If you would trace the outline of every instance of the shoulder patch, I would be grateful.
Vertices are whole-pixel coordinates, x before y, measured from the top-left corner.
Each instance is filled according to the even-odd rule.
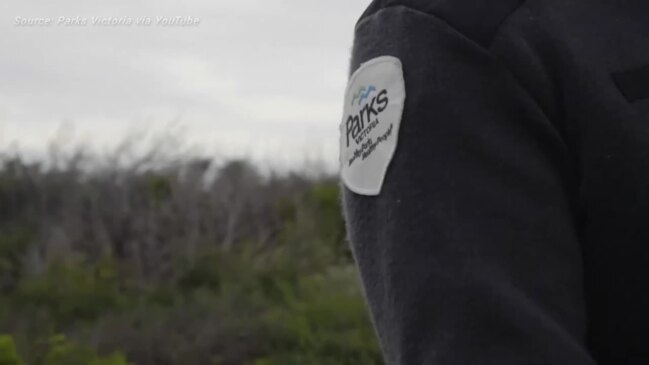
[[[353,192],[363,195],[379,195],[390,163],[397,146],[398,136],[406,95],[405,83],[401,61],[394,56],[381,56],[361,64],[357,71],[353,73],[349,80],[345,94],[343,119],[340,125],[340,172],[343,183]]]

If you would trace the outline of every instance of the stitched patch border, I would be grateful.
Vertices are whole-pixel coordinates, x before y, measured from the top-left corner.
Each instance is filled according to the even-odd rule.
[[[345,94],[345,102],[343,119],[340,125],[340,171],[343,182],[350,190],[358,194],[371,196],[379,195],[390,163],[397,147],[399,129],[402,117],[406,94],[402,63],[398,58],[391,56],[381,56],[361,64],[350,78]]]

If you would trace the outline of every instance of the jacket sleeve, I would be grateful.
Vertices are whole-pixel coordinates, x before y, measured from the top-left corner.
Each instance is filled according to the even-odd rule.
[[[556,127],[517,81],[487,49],[477,44],[437,16],[402,6],[390,6],[365,17],[357,24],[352,60],[352,72],[369,60],[385,55],[398,58],[402,62],[406,94],[397,146],[377,196],[354,193],[344,182],[342,196],[349,241],[359,270],[370,311],[388,365],[492,365],[522,364],[585,365],[594,363],[584,347],[585,325],[582,297],[581,257],[574,204],[577,188],[569,151]]]

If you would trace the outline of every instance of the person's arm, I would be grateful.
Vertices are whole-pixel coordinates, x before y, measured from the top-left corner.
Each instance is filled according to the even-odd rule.
[[[398,102],[405,99],[403,109],[378,98],[361,125],[354,124],[354,107],[346,107],[347,114],[341,125],[341,161],[343,172],[343,203],[350,244],[359,269],[371,313],[388,365],[502,365],[515,364],[590,365],[595,364],[584,347],[585,317],[582,299],[581,256],[573,204],[576,185],[569,152],[558,130],[518,82],[489,51],[436,15],[402,6],[391,6],[368,15],[357,24],[351,72],[361,69],[362,90],[357,82],[348,92],[346,104],[359,106],[358,98],[366,94],[365,102],[382,90],[381,82],[388,82],[386,94]],[[368,71],[366,62],[388,55],[401,61],[406,98],[400,97],[395,76],[398,64]],[[379,140],[378,155],[362,154]],[[365,130],[375,116],[378,121],[369,132]],[[390,137],[395,137],[393,155],[389,152]],[[378,109],[385,105],[390,115],[382,116]],[[388,123],[399,128],[386,135]],[[373,140],[364,148],[365,137]]]

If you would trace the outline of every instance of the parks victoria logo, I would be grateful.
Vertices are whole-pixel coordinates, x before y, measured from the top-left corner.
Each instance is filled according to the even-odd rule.
[[[345,113],[340,127],[341,139],[341,171],[343,180],[351,190],[360,194],[375,195],[379,193],[388,166],[396,147],[397,133],[401,118],[405,96],[405,88],[400,61],[394,57],[384,56],[364,63],[351,77],[346,94]]]
[[[356,144],[362,147],[354,151],[354,156],[350,158],[347,163],[351,166],[358,157],[364,159],[369,156],[376,145],[369,136],[370,132],[376,128],[380,123],[379,117],[389,104],[388,90],[384,89],[369,99],[376,90],[375,86],[371,85],[367,87],[363,86],[359,88],[358,92],[353,96],[352,105],[358,100],[358,104],[363,106],[357,113],[348,116],[346,122],[346,141],[347,147],[351,146],[349,141],[353,139]],[[363,144],[366,139],[369,143]],[[375,142],[380,144],[380,140]]]

